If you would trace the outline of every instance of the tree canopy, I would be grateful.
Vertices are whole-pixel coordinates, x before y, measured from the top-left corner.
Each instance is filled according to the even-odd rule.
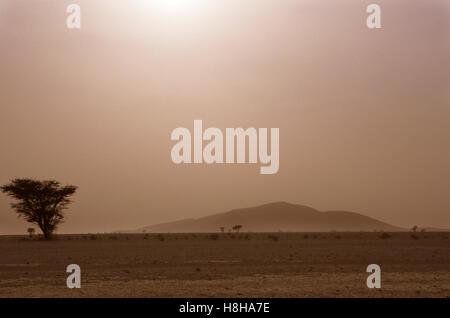
[[[43,180],[43,181],[25,178],[16,178],[9,183],[0,187],[2,192],[17,200],[17,202],[11,204],[12,208],[22,217],[28,222],[33,223],[39,226],[43,233],[45,238],[49,239],[59,224],[63,222],[64,218],[64,211],[72,201],[69,199],[76,191],[77,187],[72,185],[67,185],[63,186],[60,182],[53,180]]]

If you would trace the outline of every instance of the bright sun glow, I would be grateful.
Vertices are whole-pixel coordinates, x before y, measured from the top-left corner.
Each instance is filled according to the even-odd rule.
[[[132,0],[136,5],[139,10],[143,10],[150,11],[155,14],[174,15],[190,15],[197,12],[202,9],[206,7],[208,0]]]

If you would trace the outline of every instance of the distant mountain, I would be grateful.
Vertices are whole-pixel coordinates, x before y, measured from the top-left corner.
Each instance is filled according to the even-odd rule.
[[[220,227],[224,227],[226,231],[238,224],[243,226],[242,231],[261,232],[276,232],[280,231],[293,232],[350,231],[404,231],[406,230],[357,213],[344,211],[332,211],[322,212],[310,207],[282,202],[277,202],[259,206],[234,210],[196,219],[186,219],[167,223],[152,225],[129,232],[168,233],[213,232],[218,232]]]

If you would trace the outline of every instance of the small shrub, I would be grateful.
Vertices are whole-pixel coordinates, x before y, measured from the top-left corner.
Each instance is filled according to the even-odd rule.
[[[275,242],[277,242],[279,240],[278,236],[274,235],[268,235],[268,238],[274,241]]]
[[[235,225],[232,227],[232,231],[233,230],[238,233],[240,233],[238,232],[242,229],[243,225],[241,225],[237,224],[239,225]]]
[[[211,240],[218,240],[219,239],[219,235],[216,233],[211,234],[209,237]]]
[[[381,239],[387,239],[391,238],[391,235],[389,233],[383,232],[382,233],[380,236]]]
[[[35,229],[30,227],[30,228],[27,229],[28,235],[29,233],[29,238],[32,239],[34,232],[35,234]]]

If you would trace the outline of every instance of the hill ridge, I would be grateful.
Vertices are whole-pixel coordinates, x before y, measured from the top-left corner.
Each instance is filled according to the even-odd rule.
[[[276,232],[280,231],[293,232],[350,231],[405,231],[406,229],[392,225],[368,216],[358,213],[349,211],[339,210],[320,211],[308,206],[290,203],[285,201],[278,201],[250,207],[235,209],[206,216],[197,218],[189,218],[147,226],[127,232],[165,233],[218,232],[222,226],[227,231],[235,225],[239,224],[243,226],[242,231],[259,232]]]

